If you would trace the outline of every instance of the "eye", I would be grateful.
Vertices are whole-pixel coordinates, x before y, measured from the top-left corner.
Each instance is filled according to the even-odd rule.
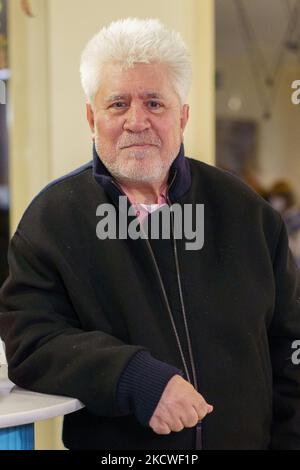
[[[110,106],[113,108],[118,109],[124,109],[122,108],[126,107],[126,103],[121,101],[119,101],[114,103]]]
[[[160,109],[162,106],[162,104],[156,101],[155,101],[152,100],[148,102],[148,106],[152,109],[157,110],[155,109]]]

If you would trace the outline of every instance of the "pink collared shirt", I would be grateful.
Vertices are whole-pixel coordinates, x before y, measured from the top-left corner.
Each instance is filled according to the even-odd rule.
[[[119,183],[120,186],[128,198],[133,207],[135,211],[135,213],[138,218],[140,223],[148,216],[148,214],[153,212],[159,208],[167,204],[166,198],[167,184],[163,187],[160,193],[158,198],[158,202],[155,204],[146,204],[138,203],[135,201],[133,196],[130,190],[126,189]]]

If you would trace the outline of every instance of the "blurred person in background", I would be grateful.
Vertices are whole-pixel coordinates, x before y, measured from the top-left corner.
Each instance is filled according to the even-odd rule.
[[[268,194],[266,189],[261,183],[257,175],[253,170],[248,167],[241,172],[240,176],[244,182],[248,185],[256,192],[262,197],[267,200]]]
[[[300,268],[300,208],[296,201],[296,196],[291,186],[287,181],[282,179],[275,182],[268,192],[268,199],[273,208],[279,212],[282,216],[287,228],[290,248],[295,258],[298,267]]]

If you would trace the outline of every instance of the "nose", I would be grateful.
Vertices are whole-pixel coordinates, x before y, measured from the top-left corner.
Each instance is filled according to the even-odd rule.
[[[147,110],[143,108],[143,104],[133,104],[132,102],[129,108],[126,113],[125,118],[124,124],[123,126],[124,130],[132,132],[141,132],[150,128],[151,126],[148,117]]]

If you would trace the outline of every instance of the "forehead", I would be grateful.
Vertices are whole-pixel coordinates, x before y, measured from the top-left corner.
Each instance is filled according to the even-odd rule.
[[[149,64],[137,63],[133,67],[123,70],[119,64],[107,64],[103,67],[101,83],[98,93],[101,96],[106,99],[123,95],[138,95],[142,97],[147,96],[161,98],[170,99],[176,95],[173,88],[166,65],[162,64]]]

